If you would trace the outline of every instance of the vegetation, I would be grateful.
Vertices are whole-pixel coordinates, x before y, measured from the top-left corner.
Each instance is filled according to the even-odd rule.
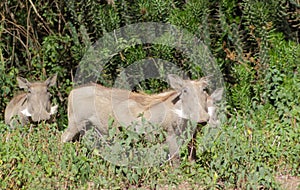
[[[300,177],[300,76],[299,72],[300,60],[299,30],[300,24],[300,1],[286,0],[281,1],[275,0],[266,1],[252,0],[222,0],[218,1],[200,0],[138,0],[134,1],[126,0],[111,2],[92,0],[35,1],[29,0],[5,0],[0,3],[1,16],[0,27],[0,168],[0,189],[113,189],[136,188],[165,189],[177,187],[187,188],[220,189],[277,189],[281,187],[277,177],[284,176]],[[79,63],[90,46],[104,35],[126,25],[149,21],[168,23],[184,28],[202,40],[213,54],[225,80],[227,101],[224,121],[212,139],[207,139],[210,129],[204,127],[197,137],[197,160],[192,163],[188,161],[187,148],[183,146],[181,155],[182,161],[180,167],[172,168],[169,164],[147,168],[135,168],[116,166],[94,154],[81,142],[61,144],[60,137],[67,124],[67,96],[72,88],[75,73]],[[17,91],[16,76],[26,77],[31,80],[42,80],[55,73],[59,74],[57,88],[52,88],[53,102],[60,105],[55,123],[49,124],[29,125],[12,130],[4,124],[4,110],[7,103]],[[192,79],[202,76],[203,72],[181,52],[173,48],[160,45],[143,44],[130,47],[114,55],[104,67],[102,84],[112,86],[113,82],[120,73],[120,68],[147,57],[162,59],[175,64],[184,70]],[[166,88],[166,83],[158,80],[148,80],[141,83],[139,89],[150,93],[160,91]],[[298,188],[296,183],[291,189]]]

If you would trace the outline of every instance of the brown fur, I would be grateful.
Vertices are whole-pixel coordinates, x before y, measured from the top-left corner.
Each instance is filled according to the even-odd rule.
[[[135,101],[139,103],[147,108],[149,108],[157,104],[165,101],[169,98],[177,93],[176,91],[170,91],[159,94],[155,94],[151,95],[138,93],[131,93],[129,98],[134,100]]]
[[[130,92],[129,96],[128,98],[133,100],[146,107],[146,109],[147,109],[152,106],[165,101],[169,98],[177,93],[176,91],[172,90],[173,91],[169,91],[157,94],[151,94],[151,95],[141,92],[138,93],[134,92]],[[93,86],[101,90],[118,91],[116,92],[123,93],[127,93],[128,91],[126,90],[113,88],[109,88],[104,86],[100,84],[92,83],[87,83],[89,84],[84,84],[76,87],[73,89],[79,89],[83,87],[86,87]]]
[[[15,96],[11,101],[13,105],[15,105],[22,100],[24,101],[26,98],[26,93],[22,92],[24,93],[21,93]]]

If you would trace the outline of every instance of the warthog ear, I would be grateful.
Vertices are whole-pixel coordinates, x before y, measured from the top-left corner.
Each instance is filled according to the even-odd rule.
[[[176,90],[179,90],[183,88],[184,86],[184,80],[180,77],[174,74],[169,74],[168,77],[169,82],[171,87]]]
[[[17,77],[17,81],[20,88],[23,89],[28,89],[30,87],[31,83],[26,79],[21,77]]]
[[[55,85],[57,78],[57,74],[53,75],[53,76],[48,78],[45,82],[45,83],[48,87],[53,86]]]

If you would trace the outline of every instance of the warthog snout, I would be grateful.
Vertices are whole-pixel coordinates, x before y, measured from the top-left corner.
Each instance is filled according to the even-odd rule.
[[[33,121],[35,121],[39,122],[43,120],[49,120],[51,115],[51,114],[44,110],[43,113],[39,112],[38,114],[35,114],[31,116]]]
[[[200,119],[198,120],[198,124],[204,125],[209,121],[210,117],[210,116],[206,111],[204,112],[200,115]]]

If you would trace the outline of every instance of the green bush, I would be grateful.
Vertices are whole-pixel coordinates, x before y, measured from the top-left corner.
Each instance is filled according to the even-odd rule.
[[[189,0],[117,1],[112,5],[104,1],[91,0],[83,1],[35,1],[6,0],[0,3],[1,16],[0,23],[0,151],[0,189],[101,189],[148,188],[153,189],[167,187],[217,189],[278,189],[279,185],[276,178],[280,175],[300,177],[299,161],[300,84],[299,70],[300,60],[299,31],[299,6],[296,1],[286,0],[282,1],[234,0],[210,1]],[[67,124],[67,96],[72,89],[77,68],[90,46],[106,34],[126,25],[141,22],[159,22],[168,23],[184,28],[202,40],[212,54],[224,77],[226,89],[226,109],[224,113],[225,119],[220,128],[215,129],[203,128],[196,137],[197,160],[189,163],[187,146],[181,149],[181,164],[179,168],[172,168],[167,164],[157,167],[142,169],[116,166],[91,152],[85,144],[80,142],[60,144],[60,137]],[[43,80],[56,72],[58,76],[57,87],[50,89],[54,104],[60,104],[55,123],[26,126],[11,130],[3,122],[5,106],[17,91],[16,76],[21,76],[33,80]],[[113,55],[104,67],[100,82],[106,86],[114,86],[114,81],[120,74],[120,69],[146,58],[160,59],[173,63],[184,70],[185,74],[194,79],[204,74],[200,68],[180,50],[162,45],[154,44],[135,45],[141,39],[132,39],[128,43],[134,44]],[[149,79],[139,83],[133,90],[152,93],[160,92],[168,88],[166,82],[159,79]],[[124,38],[120,47],[127,43]]]

